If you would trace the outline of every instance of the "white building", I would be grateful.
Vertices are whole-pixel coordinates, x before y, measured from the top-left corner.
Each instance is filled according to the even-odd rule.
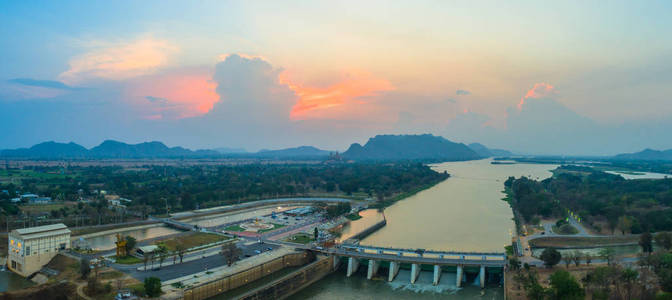
[[[22,276],[26,277],[38,271],[52,259],[59,251],[69,249],[70,247],[70,231],[63,223],[27,228],[12,230],[8,236],[8,257],[7,262],[9,269]]]

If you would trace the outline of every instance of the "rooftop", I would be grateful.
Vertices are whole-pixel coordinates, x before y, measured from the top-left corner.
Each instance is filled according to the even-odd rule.
[[[19,235],[24,238],[37,238],[51,235],[56,234],[60,234],[71,233],[67,226],[61,223],[57,223],[59,224],[54,224],[42,226],[26,228],[12,230],[11,232]]]

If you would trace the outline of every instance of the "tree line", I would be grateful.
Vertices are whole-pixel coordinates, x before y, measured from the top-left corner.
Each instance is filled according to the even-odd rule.
[[[534,180],[526,177],[516,178],[511,177],[505,182],[505,186],[511,197],[511,205],[527,223],[535,223],[541,217],[545,218],[554,217],[565,217],[568,211],[572,211],[599,230],[608,229],[613,233],[617,228],[623,233],[640,233],[645,232],[672,231],[672,179],[649,179],[627,180],[620,176],[598,171],[588,167],[570,166],[562,166],[554,170],[554,176],[541,181]],[[605,220],[608,228],[600,228],[593,222]]]

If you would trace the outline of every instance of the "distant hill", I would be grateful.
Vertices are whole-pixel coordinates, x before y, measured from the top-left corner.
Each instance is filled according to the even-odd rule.
[[[454,143],[442,137],[429,134],[421,135],[378,135],[369,139],[364,146],[357,143],[351,145],[347,151],[342,155],[345,159],[360,160],[422,160],[445,161],[455,161],[479,159],[481,156],[467,146],[461,143]]]
[[[38,144],[30,148],[25,148],[10,150],[1,150],[0,156],[5,157],[28,158],[158,158],[206,156],[214,156],[220,154],[212,150],[200,150],[194,151],[180,147],[173,147],[171,148],[160,142],[148,142],[136,144],[129,144],[117,141],[107,140],[99,145],[89,150],[82,146],[72,142],[68,143],[47,142]]]
[[[513,154],[509,151],[500,149],[491,149],[479,143],[472,143],[467,146],[481,156],[484,157],[510,156]]]
[[[52,141],[37,144],[29,148],[23,148],[8,150],[4,150],[0,151],[0,156],[6,157],[29,158],[82,158],[88,156],[88,150],[84,147],[73,142],[67,143],[60,143]]]
[[[247,151],[245,149],[241,148],[235,148],[222,147],[213,149],[211,149],[221,154],[230,154],[247,153]]]
[[[638,152],[633,153],[619,154],[613,157],[614,159],[621,160],[641,160],[664,161],[672,161],[672,149],[664,150],[662,151],[650,149],[645,149],[645,150]]]
[[[330,151],[322,150],[312,146],[301,146],[297,147],[277,150],[261,150],[258,152],[251,155],[257,157],[272,158],[287,158],[291,157],[296,158],[304,158],[327,157],[331,153]]]

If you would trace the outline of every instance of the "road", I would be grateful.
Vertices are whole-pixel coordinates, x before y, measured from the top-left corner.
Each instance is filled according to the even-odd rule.
[[[189,275],[195,273],[206,271],[213,268],[224,266],[226,263],[225,259],[219,254],[220,248],[216,247],[212,249],[203,250],[185,255],[185,259],[201,256],[202,258],[172,265],[164,266],[158,269],[158,262],[154,262],[154,270],[149,263],[147,271],[142,270],[138,272],[137,267],[144,267],[144,263],[131,265],[110,264],[112,267],[126,273],[139,280],[143,280],[148,277],[157,277],[164,281]],[[275,250],[281,246],[263,243],[265,244],[261,244],[244,240],[236,244],[242,251],[240,259],[254,256],[263,252]],[[164,261],[172,263],[172,256]]]

